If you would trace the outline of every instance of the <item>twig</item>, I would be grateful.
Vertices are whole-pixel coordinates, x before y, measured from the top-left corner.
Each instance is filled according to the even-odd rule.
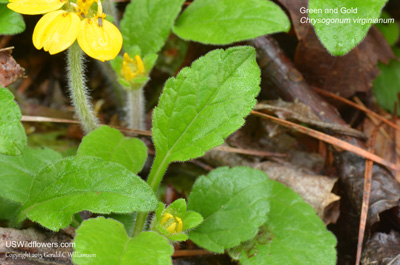
[[[381,123],[379,122],[383,122],[380,118],[378,122],[378,118],[375,117],[377,116],[374,116],[367,112],[367,115],[374,124],[376,126],[377,126]],[[392,139],[390,137],[388,133],[385,129],[386,128],[380,127],[380,130],[383,136],[391,143],[392,143]],[[355,102],[360,105],[360,106],[365,107],[365,106],[362,102],[358,97],[354,97]],[[387,120],[387,121],[391,122],[388,120]],[[380,116],[379,114],[378,116]],[[394,128],[396,128],[395,126]]]
[[[214,255],[216,254],[203,249],[195,249],[193,250],[177,250],[173,253],[172,257],[188,257],[193,256],[210,255]]]
[[[330,92],[314,87],[313,86],[313,90],[322,95],[324,95],[330,97],[347,104],[366,113],[366,114],[374,117],[385,123],[390,126],[400,131],[400,127],[396,124],[376,113],[370,110],[364,106],[362,105],[357,104],[347,99]]]
[[[372,181],[372,175],[373,161],[368,159],[367,159],[365,163],[364,185],[363,190],[363,196],[361,212],[359,230],[357,247],[356,262],[355,264],[358,265],[360,264],[362,249],[364,238],[365,230],[367,219],[368,214],[370,197]],[[376,141],[376,137],[380,128],[384,124],[381,122],[373,131],[370,139],[368,151],[373,154],[375,150],[374,151],[374,146]]]
[[[265,157],[284,157],[287,155],[280,153],[276,153],[254,150],[246,149],[232,148],[234,147],[219,146],[213,149],[215,150],[225,152],[256,156]],[[58,123],[75,124],[79,125],[80,121],[76,120],[62,119],[46,117],[38,116],[29,116],[23,115],[20,121],[27,122],[49,122]],[[131,129],[124,127],[108,125],[107,126],[120,130],[121,132],[130,133],[142,136],[147,136],[151,137],[152,135],[151,131],[143,130]],[[105,125],[107,124],[98,124],[101,125]]]
[[[391,169],[396,171],[400,171],[400,167],[392,163],[387,161],[384,159],[361,148],[344,141],[323,133],[300,125],[271,116],[270,115],[255,111],[252,111],[251,114],[262,118],[269,119],[283,126],[291,128],[296,130],[309,136],[323,141],[341,148],[358,155],[367,159],[369,159],[377,163],[385,166]]]

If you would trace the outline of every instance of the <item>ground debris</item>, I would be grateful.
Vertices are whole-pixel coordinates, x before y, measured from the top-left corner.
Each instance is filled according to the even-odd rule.
[[[51,232],[42,232],[34,228],[30,228],[23,230],[18,230],[10,228],[0,228],[0,236],[2,239],[0,242],[0,264],[5,265],[11,265],[15,264],[24,265],[55,264],[61,264],[72,265],[71,256],[73,249],[71,244],[73,239],[70,235],[62,231],[57,233]]]
[[[387,264],[396,265],[400,264],[400,233],[393,231],[388,234],[382,233],[378,233],[374,234],[371,238],[366,244],[363,252],[362,261],[361,261],[363,265],[385,265]]]

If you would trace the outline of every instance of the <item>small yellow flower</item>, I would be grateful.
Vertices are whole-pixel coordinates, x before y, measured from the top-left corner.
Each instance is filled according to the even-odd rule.
[[[161,225],[171,234],[178,233],[182,232],[183,226],[182,219],[176,216],[174,217],[172,214],[168,213],[164,213],[160,222],[160,226]]]
[[[140,56],[138,55],[135,56],[135,59],[130,58],[128,54],[126,52],[123,57],[123,63],[121,72],[125,80],[129,81],[133,80],[136,76],[144,75],[145,73],[145,68],[142,60]]]
[[[119,30],[110,22],[104,19],[106,16],[103,12],[100,0],[77,0],[76,4],[67,0],[11,0],[7,7],[21,14],[45,14],[39,21],[34,29],[33,38],[34,46],[38,49],[42,48],[51,54],[55,54],[64,51],[69,47],[77,40],[83,51],[89,56],[102,61],[114,59],[118,54],[122,47],[122,36]],[[89,10],[94,2],[97,2],[97,13]],[[64,6],[65,10],[59,10]]]

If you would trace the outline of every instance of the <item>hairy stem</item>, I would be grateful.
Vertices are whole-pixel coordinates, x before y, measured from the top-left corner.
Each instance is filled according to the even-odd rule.
[[[126,119],[128,123],[128,127],[132,129],[137,129],[144,130],[145,128],[145,103],[143,87],[139,89],[131,90],[133,91],[128,91],[127,95],[126,106]]]
[[[163,177],[168,167],[169,163],[166,156],[164,156],[160,158],[156,155],[151,171],[148,178],[147,182],[153,191],[155,192],[157,191]],[[133,233],[133,236],[137,236],[139,233],[143,231],[148,215],[148,213],[139,213],[137,216],[135,226]]]
[[[67,67],[69,88],[71,95],[73,104],[75,111],[78,116],[83,128],[86,134],[90,132],[97,128],[98,124],[98,120],[93,113],[93,109],[88,94],[88,88],[86,87],[83,63],[83,58],[82,51],[76,41],[68,50],[68,63]]]
[[[113,22],[118,28],[119,26],[119,20],[117,10],[115,6],[115,4],[113,0],[104,0],[103,3],[104,12],[112,16],[114,20]]]

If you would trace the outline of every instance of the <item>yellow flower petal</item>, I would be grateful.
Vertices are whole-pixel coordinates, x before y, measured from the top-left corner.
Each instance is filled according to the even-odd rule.
[[[65,4],[66,0],[10,0],[10,3],[6,6],[10,9],[16,12],[29,15],[42,14],[57,10],[59,9]]]
[[[182,232],[183,226],[182,219],[178,217],[175,217],[177,223],[176,232],[178,233]]]
[[[136,55],[135,58],[137,64],[138,70],[137,70],[139,74],[141,74],[145,73],[145,69],[142,59],[141,61],[141,57],[138,55]]]
[[[117,27],[110,22],[104,19],[96,17],[97,18],[84,19],[81,23],[81,29],[77,39],[80,46],[85,53],[89,56],[98,60],[103,61],[114,59],[118,54],[122,47],[122,36],[120,32]]]
[[[77,37],[79,32],[80,26],[80,21],[79,16],[74,13],[59,10],[47,14],[42,17],[37,23],[32,36],[34,46],[38,49],[45,48],[43,49],[51,54],[55,54],[65,50],[73,44]]]

